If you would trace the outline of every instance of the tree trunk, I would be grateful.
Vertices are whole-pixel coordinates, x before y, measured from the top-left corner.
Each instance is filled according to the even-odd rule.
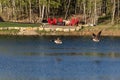
[[[89,14],[90,12],[89,17],[90,17],[89,24],[93,24],[93,19],[92,8],[92,4],[91,0],[90,1],[90,7]]]
[[[15,4],[15,0],[12,0],[12,17],[13,15],[12,20],[14,21],[15,20],[16,22],[16,18],[15,7],[16,7]]]
[[[116,2],[117,1],[113,0],[113,7],[112,12],[113,10],[112,14],[112,18],[111,23],[113,25],[114,24],[115,16],[116,3]]]
[[[38,5],[39,3],[39,18],[41,18],[41,9],[40,0],[39,0]]]
[[[119,11],[120,7],[120,4],[119,6],[120,2],[119,0],[118,1],[117,5],[118,3],[118,19],[119,21],[120,13],[120,9]]]
[[[75,4],[75,15],[77,12],[77,1]]]
[[[84,21],[86,25],[86,4],[85,0],[84,1],[83,5],[84,11],[83,10],[84,14]]]
[[[29,13],[29,11],[27,5],[25,5],[25,10],[24,8],[25,16],[26,17],[28,17]],[[24,17],[24,19],[25,19],[25,18]],[[30,18],[29,17],[29,19],[30,19]]]
[[[31,0],[29,0],[29,22],[32,22],[31,19],[32,21],[31,17],[32,19],[31,12]]]
[[[97,23],[97,11],[96,8],[97,10],[96,4],[96,0],[95,0],[94,7],[94,25],[98,24]]]
[[[47,19],[49,17],[50,9],[50,0],[48,2],[47,13]]]
[[[2,5],[0,1],[0,16],[2,13]]]
[[[47,7],[45,10],[45,17],[48,18],[49,14],[49,12],[47,11],[49,11]]]
[[[21,3],[22,5],[21,0],[19,0],[19,4],[20,2],[19,7],[19,11],[18,9],[19,15],[21,15],[22,17],[22,7]],[[17,16],[19,17],[21,16]]]
[[[70,5],[71,1],[72,0],[69,0],[67,8],[65,15],[65,20],[67,18]]]
[[[45,5],[43,3],[42,12],[41,21],[42,21],[44,17]]]

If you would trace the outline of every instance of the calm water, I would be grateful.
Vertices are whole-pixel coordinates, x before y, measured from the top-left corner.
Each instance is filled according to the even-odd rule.
[[[119,80],[120,78],[120,37],[102,37],[100,42],[98,43],[93,42],[90,37],[59,37],[63,40],[63,44],[61,45],[54,44],[53,41],[56,37],[20,37],[0,36],[0,80]]]

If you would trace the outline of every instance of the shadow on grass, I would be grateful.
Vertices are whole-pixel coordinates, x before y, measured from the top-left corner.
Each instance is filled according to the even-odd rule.
[[[110,16],[105,16],[99,17],[98,22],[99,24],[104,23],[106,23],[110,20],[111,16],[109,15]]]

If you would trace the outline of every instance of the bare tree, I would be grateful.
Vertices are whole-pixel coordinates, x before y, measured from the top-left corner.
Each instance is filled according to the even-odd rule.
[[[12,20],[14,21],[13,17],[14,18],[15,18],[16,21],[16,10],[15,12],[16,7],[15,0],[11,0],[12,4]]]
[[[84,0],[83,5],[84,11],[83,9],[84,14],[83,12],[84,16],[84,21],[86,25],[86,0]]]
[[[29,0],[29,22],[33,21],[32,20],[31,11],[31,0]]]
[[[98,24],[97,23],[97,11],[96,0],[94,0],[95,4],[94,2],[94,25]]]
[[[47,12],[47,18],[48,18],[50,11],[50,0],[48,0]]]
[[[71,1],[72,0],[69,0],[67,8],[65,15],[65,20],[67,18],[70,5]]]
[[[39,18],[41,18],[41,9],[40,0],[39,1],[38,3],[39,7]]]
[[[41,19],[42,21],[44,17],[45,8],[45,5],[43,4],[42,9],[42,13],[41,16],[42,14]]]
[[[112,17],[111,24],[114,24],[115,16],[116,3],[116,0],[113,0],[113,4],[112,13]]]
[[[2,5],[0,1],[0,14],[2,14]]]
[[[120,0],[116,0],[119,1],[117,3],[117,7],[118,15],[118,19],[117,19],[119,22],[120,14]]]

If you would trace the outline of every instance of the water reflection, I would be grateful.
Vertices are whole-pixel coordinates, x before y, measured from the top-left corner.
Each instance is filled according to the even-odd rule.
[[[104,58],[98,57],[74,56],[39,56],[21,56],[15,57],[3,56],[1,57],[0,58],[0,79],[3,80],[3,79],[7,80],[6,78],[14,80],[39,80],[37,79],[44,80],[63,80],[67,79],[74,80],[101,80],[99,79],[106,80],[106,79],[113,80],[111,79],[117,80],[120,78],[119,76],[120,70],[120,59]],[[56,58],[60,58],[62,60],[60,61],[56,61]],[[116,79],[117,77],[118,79]]]
[[[0,80],[119,80],[120,78],[120,51],[120,37],[102,37],[101,41],[98,43],[93,42],[90,37],[67,37],[61,36],[62,40],[64,41],[62,45],[58,45],[54,44],[55,43],[50,40],[57,38],[55,37],[15,37],[1,36],[0,39]]]

